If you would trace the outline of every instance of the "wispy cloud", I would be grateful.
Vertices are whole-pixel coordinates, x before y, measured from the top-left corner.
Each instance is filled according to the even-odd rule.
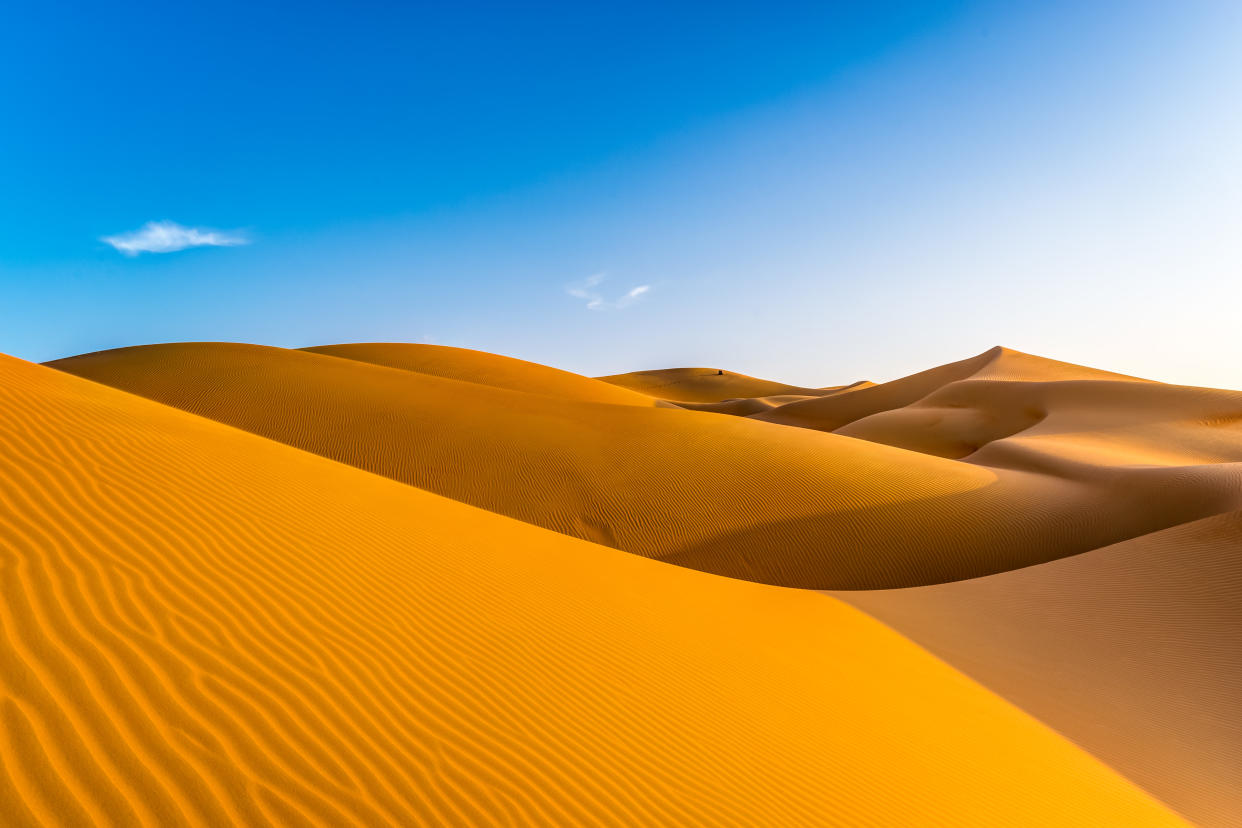
[[[223,231],[199,227],[186,227],[171,221],[150,221],[135,231],[100,238],[101,240],[127,256],[135,256],[141,253],[167,253],[194,247],[209,246],[235,246],[248,244],[249,240],[244,234],[232,231]]]
[[[629,307],[650,291],[652,285],[646,284],[635,286],[615,300],[607,300],[598,288],[607,278],[607,274],[599,273],[588,277],[581,281],[566,286],[566,291],[569,295],[586,301],[586,307],[591,310],[619,310]]]

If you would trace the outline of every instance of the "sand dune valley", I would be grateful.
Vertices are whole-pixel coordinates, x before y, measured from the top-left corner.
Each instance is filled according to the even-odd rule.
[[[592,378],[489,353],[417,344],[345,344],[295,350],[233,343],[179,343],[123,348],[37,364],[0,356],[0,825],[423,825],[1242,826],[1242,392],[1164,384],[999,348],[889,382],[855,381],[846,359],[823,367],[843,384],[809,389],[714,368],[680,368]]]

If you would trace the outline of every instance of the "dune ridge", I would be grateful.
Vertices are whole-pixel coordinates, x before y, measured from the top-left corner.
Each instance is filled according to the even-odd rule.
[[[758,415],[758,419],[820,430],[833,431],[875,415],[912,406],[941,390],[967,380],[1019,382],[1037,382],[1091,379],[1148,382],[1128,376],[1030,355],[1000,346],[996,346],[976,356],[932,368],[895,380],[861,389],[847,396],[817,400],[798,401]]]
[[[601,381],[620,387],[633,390],[649,396],[676,403],[716,403],[733,399],[770,397],[784,395],[803,397],[816,397],[839,390],[841,386],[821,389],[788,385],[719,369],[695,367],[644,371],[600,377]]]
[[[798,402],[846,393],[875,385],[868,381],[860,381],[847,385],[826,389],[815,395],[781,394],[757,397],[727,399],[716,402],[697,403],[683,401],[674,403],[665,402],[687,410],[706,411],[744,417],[767,412],[794,402]]]
[[[589,402],[650,406],[655,402],[650,396],[595,379],[535,363],[490,353],[461,348],[424,344],[390,343],[351,343],[305,348],[301,350],[436,376],[513,390]]]
[[[834,598],[731,580],[642,559],[483,511],[177,409],[40,366],[0,356],[0,590],[0,704],[0,808],[12,825],[592,824],[1057,825],[1141,826],[1185,824],[1171,812],[1084,751],[887,628]]]

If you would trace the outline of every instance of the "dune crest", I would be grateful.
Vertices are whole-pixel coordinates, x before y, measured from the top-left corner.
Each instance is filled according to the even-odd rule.
[[[1148,382],[1127,376],[1043,358],[997,346],[976,356],[922,371],[899,379],[865,388],[845,397],[795,402],[771,412],[758,414],[759,419],[818,430],[834,431],[868,417],[914,405],[941,390],[964,381],[1044,382],[1074,380],[1116,380]]]
[[[602,381],[671,402],[704,403],[718,403],[726,400],[787,395],[815,397],[838,390],[839,387],[820,389],[788,385],[719,369],[695,367],[644,371],[600,377]]]
[[[589,402],[650,406],[654,402],[649,396],[594,379],[531,362],[470,349],[424,344],[388,343],[352,343],[304,348],[308,352],[334,356],[456,380],[461,380],[506,389]]]

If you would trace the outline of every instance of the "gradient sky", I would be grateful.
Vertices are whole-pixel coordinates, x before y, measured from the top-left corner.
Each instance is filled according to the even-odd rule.
[[[716,366],[806,385],[886,380],[998,345],[1166,381],[1242,389],[1242,4],[1235,0],[761,3],[52,3],[7,5],[0,49],[0,351],[37,361],[122,345],[181,340],[234,340],[293,347],[347,341],[423,341],[495,351],[590,374],[682,365]],[[243,243],[128,256],[103,241],[163,220]]]

